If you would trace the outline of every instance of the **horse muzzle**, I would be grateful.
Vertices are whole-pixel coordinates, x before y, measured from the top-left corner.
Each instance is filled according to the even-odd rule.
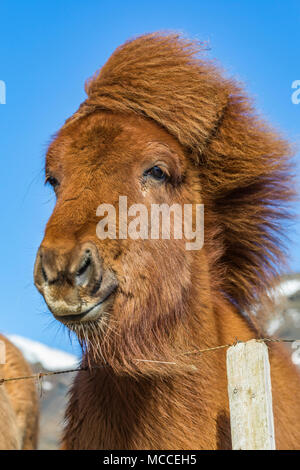
[[[92,321],[96,320],[111,306],[118,283],[116,276],[110,269],[104,269],[102,259],[99,255],[97,248],[92,242],[86,242],[69,250],[56,247],[40,246],[37,255],[34,270],[34,279],[36,287],[43,296],[50,310],[57,319],[65,324],[76,322]]]

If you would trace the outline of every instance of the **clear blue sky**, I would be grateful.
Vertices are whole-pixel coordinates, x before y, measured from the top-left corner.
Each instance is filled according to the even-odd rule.
[[[49,189],[43,187],[43,167],[44,153],[50,137],[62,124],[84,98],[83,84],[106,60],[117,46],[134,35],[157,30],[179,30],[191,37],[210,42],[210,56],[218,59],[229,72],[243,82],[256,101],[258,109],[276,126],[280,127],[292,140],[300,145],[300,105],[291,104],[292,82],[300,79],[300,0],[245,0],[241,1],[225,0],[144,1],[58,0],[35,1],[31,0],[0,0],[0,80],[5,81],[7,88],[7,104],[0,106],[0,163],[1,167],[0,200],[1,227],[0,234],[1,257],[0,282],[1,303],[0,330],[25,336],[70,351],[67,337],[52,319],[33,284],[32,273],[36,251],[42,238],[43,230],[54,204],[54,199]],[[300,224],[296,223],[291,236],[291,270],[300,271]],[[296,172],[300,170],[298,153]],[[300,213],[298,203],[294,210]]]

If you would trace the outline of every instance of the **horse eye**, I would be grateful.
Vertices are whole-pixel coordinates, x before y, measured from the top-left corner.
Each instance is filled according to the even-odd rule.
[[[158,181],[163,181],[165,180],[167,175],[166,174],[159,166],[155,166],[144,172],[144,176],[149,176],[153,178]]]
[[[55,189],[59,186],[59,182],[55,177],[51,176],[47,176],[45,182],[45,184],[49,184]]]

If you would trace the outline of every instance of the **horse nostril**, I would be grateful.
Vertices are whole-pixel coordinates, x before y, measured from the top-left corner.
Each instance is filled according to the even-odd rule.
[[[83,245],[85,246],[74,247],[70,251],[41,247],[36,258],[34,273],[35,285],[42,294],[48,296],[67,295],[66,292],[72,291],[74,294],[79,296],[87,294],[91,296],[95,296],[101,287],[102,279],[102,261],[99,256],[96,247],[90,242]]]
[[[102,283],[102,274],[98,280],[96,280],[96,281],[91,292],[91,294],[92,296],[96,294],[98,291]]]
[[[45,270],[42,264],[41,264],[41,269],[43,278],[46,283],[48,280],[48,278]],[[42,263],[42,259],[41,258],[41,263]]]
[[[89,258],[85,259],[82,265],[78,270],[76,274],[76,276],[80,276],[87,270],[91,263],[91,259]]]
[[[92,259],[91,251],[90,250],[86,250],[77,270],[75,275],[76,279],[76,283],[80,285],[86,284],[88,283],[91,276]]]
[[[75,281],[76,285],[84,288],[88,289],[89,295],[94,296],[97,294],[102,284],[102,263],[99,257],[96,247],[95,247],[90,243],[86,246],[82,247],[80,259],[75,272]]]

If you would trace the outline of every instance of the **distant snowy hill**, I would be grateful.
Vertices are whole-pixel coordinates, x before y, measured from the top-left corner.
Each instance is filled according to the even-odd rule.
[[[300,292],[300,278],[298,279],[299,278],[294,279],[292,278],[284,281],[280,284],[280,290],[282,294],[288,297],[290,297],[294,295],[298,292]]]
[[[269,323],[266,329],[268,334],[278,337],[298,340],[300,337],[300,274],[295,273],[283,276],[280,283],[273,293],[272,293],[275,300],[275,310]],[[292,359],[294,363],[300,366],[300,355],[298,351],[292,351]]]
[[[20,336],[14,335],[8,335],[8,337],[12,343],[16,345],[20,349],[27,360],[29,362],[32,364],[41,364],[43,368],[49,371],[61,370],[74,368],[78,367],[79,359],[75,356],[71,354],[55,349],[49,347],[43,344]]]

